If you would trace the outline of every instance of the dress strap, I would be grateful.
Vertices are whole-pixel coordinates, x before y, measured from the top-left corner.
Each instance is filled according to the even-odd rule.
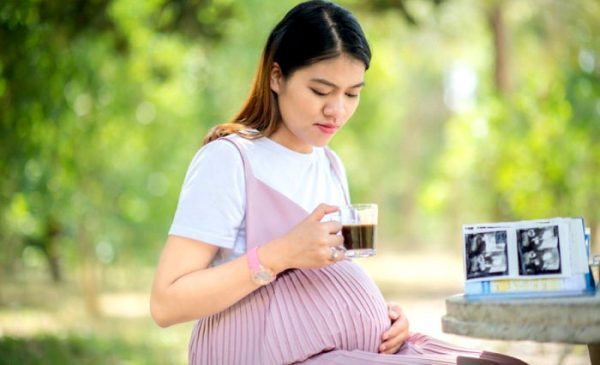
[[[340,187],[345,200],[348,205],[350,204],[350,200],[345,188],[342,178],[342,173],[341,168],[339,164],[332,151],[327,147],[325,147],[324,150],[327,157],[338,181]]]
[[[234,139],[229,136],[227,136],[220,138],[220,139],[228,142],[232,144],[238,151],[241,157],[243,165],[246,183],[247,185],[249,180],[254,176],[252,172],[251,166],[244,150]]]
[[[251,165],[247,156],[247,151],[241,143],[233,138],[223,137],[222,139],[231,143],[236,147],[239,152],[243,162],[245,181],[246,203],[245,212],[246,234],[246,249],[248,250],[266,243],[285,234],[292,228],[303,220],[309,213],[292,200],[255,177],[251,170]]]

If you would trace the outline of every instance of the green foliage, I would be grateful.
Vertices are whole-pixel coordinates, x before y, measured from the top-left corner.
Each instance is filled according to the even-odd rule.
[[[0,338],[0,365],[37,365],[48,364],[81,365],[130,364],[151,365],[176,364],[164,349],[154,347],[141,341],[133,344],[120,337],[108,338],[93,336],[83,336],[79,335],[65,336],[40,335],[32,338],[23,338],[7,336]]]
[[[519,69],[514,73],[512,90],[504,96],[491,91],[483,94],[470,112],[455,115],[448,121],[446,147],[439,161],[439,172],[422,194],[422,200],[429,211],[444,214],[458,207],[470,206],[470,211],[458,214],[465,221],[530,219],[554,216],[584,216],[591,227],[597,227],[600,219],[600,210],[598,206],[600,176],[597,172],[600,161],[600,138],[599,129],[600,71],[595,64],[600,54],[600,44],[587,36],[589,30],[598,29],[600,18],[597,6],[587,2],[577,2],[570,4],[554,4],[537,13],[522,3],[508,3],[504,11],[521,10],[522,18],[508,18],[508,28],[517,38],[509,52],[518,62]],[[585,12],[588,7],[596,9],[589,13]]]
[[[203,54],[221,33],[214,29],[218,16],[228,17],[231,4],[222,1],[207,8],[203,2],[185,4],[185,16],[174,16],[155,25],[154,20],[175,7],[177,2],[96,1],[91,3],[76,2],[68,6],[56,5],[52,2],[24,2],[4,3],[0,9],[0,44],[6,45],[0,57],[0,119],[0,170],[5,178],[0,188],[0,202],[3,225],[1,239],[8,249],[0,253],[0,261],[7,265],[26,245],[39,246],[57,266],[60,256],[77,259],[102,250],[102,260],[108,263],[121,256],[154,257],[156,250],[138,250],[141,244],[157,248],[168,226],[168,218],[175,203],[183,166],[173,164],[172,158],[179,153],[189,156],[190,152],[176,146],[196,144],[201,140],[199,117],[205,105],[196,102],[204,65]],[[205,12],[218,9],[212,18],[200,17],[188,20],[188,14]],[[197,42],[210,35],[203,47]]]
[[[78,265],[89,259],[107,265],[119,261],[154,262],[168,230],[186,166],[210,126],[228,120],[239,108],[248,91],[268,31],[295,2],[219,1],[156,0],[152,1],[103,0],[70,2],[30,1],[7,1],[0,4],[0,171],[3,177],[0,187],[0,264],[6,270],[17,267],[26,247],[40,250],[60,280],[60,268]],[[409,1],[342,2],[355,11],[371,42],[374,56],[357,114],[332,143],[347,165],[353,200],[380,203],[383,240],[406,245],[452,243],[460,225],[468,221],[529,218],[557,215],[583,215],[593,224],[598,221],[599,108],[598,57],[598,4],[585,0],[571,2],[547,1],[540,7],[517,1],[501,2],[508,36],[509,92],[497,94],[493,80],[495,54],[491,45],[490,8],[495,2],[474,3],[466,0],[413,2]],[[454,73],[465,69],[473,75],[476,85],[466,107],[452,109],[450,84]]]

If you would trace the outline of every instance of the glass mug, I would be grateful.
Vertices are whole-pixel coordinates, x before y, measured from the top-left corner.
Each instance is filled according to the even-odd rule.
[[[376,243],[376,231],[378,219],[378,206],[375,204],[351,204],[351,205],[339,207],[339,211],[330,214],[327,220],[332,220],[339,221],[342,225],[341,235],[345,238],[343,245],[346,251],[345,256],[350,258],[359,257],[367,257],[375,255],[376,251],[375,245]]]

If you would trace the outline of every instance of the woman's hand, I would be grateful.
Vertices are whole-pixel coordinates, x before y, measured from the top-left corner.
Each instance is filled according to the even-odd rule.
[[[333,249],[343,244],[343,237],[337,234],[341,229],[341,223],[336,221],[320,222],[325,215],[337,211],[338,207],[325,204],[320,204],[311,214],[282,237],[260,248],[259,255],[262,263],[278,272],[291,268],[318,268],[330,265],[344,258],[343,250],[338,250],[333,258]]]
[[[391,327],[382,334],[382,342],[379,348],[380,353],[392,354],[396,353],[408,338],[409,336],[409,324],[407,319],[402,310],[399,306],[392,304],[388,304],[388,313],[392,323]]]

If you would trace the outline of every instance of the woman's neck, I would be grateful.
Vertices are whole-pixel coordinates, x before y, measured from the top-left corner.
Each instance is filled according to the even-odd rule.
[[[272,135],[268,136],[271,140],[291,150],[299,153],[308,154],[312,153],[313,149],[313,146],[303,141],[296,136],[282,123],[281,123],[279,127]]]

